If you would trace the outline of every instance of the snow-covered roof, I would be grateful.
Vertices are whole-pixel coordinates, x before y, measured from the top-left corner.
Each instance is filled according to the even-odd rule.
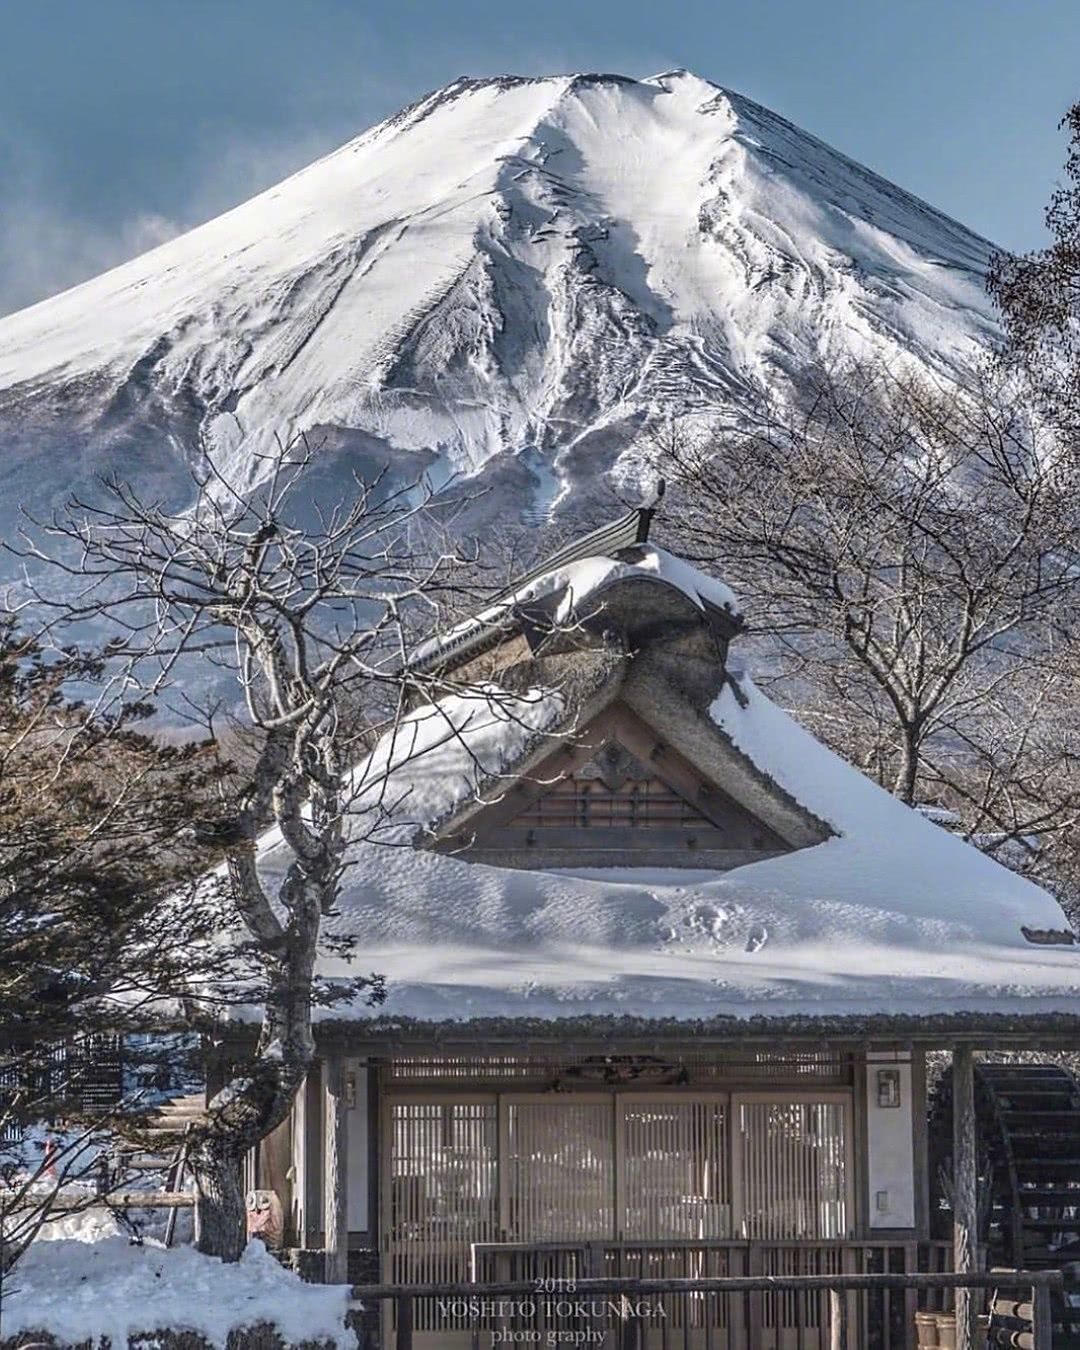
[[[704,574],[662,548],[644,542],[630,548],[584,557],[574,557],[513,585],[486,609],[420,644],[411,657],[413,665],[432,665],[449,658],[458,658],[486,635],[510,629],[521,610],[549,601],[548,619],[552,626],[567,625],[597,610],[603,603],[603,592],[621,581],[657,581],[681,593],[700,611],[709,605],[727,612],[735,624],[741,621],[741,610],[732,590],[722,581]]]
[[[728,611],[734,616],[740,612],[735,596],[726,584],[697,570],[678,557],[655,545],[642,546],[633,559],[592,557],[576,561],[561,569],[546,574],[535,586],[535,595],[564,591],[565,595],[554,615],[556,622],[567,621],[587,603],[614,582],[633,578],[659,581],[682,593],[701,609],[706,602]]]
[[[536,686],[523,696],[492,686],[418,708],[359,767],[355,841],[332,931],[358,938],[356,962],[327,958],[321,972],[330,979],[378,970],[387,979],[388,999],[379,1010],[357,1005],[348,1016],[450,1021],[624,1016],[659,1020],[765,1016],[1071,1012],[1080,989],[1080,948],[1032,944],[1022,930],[1067,930],[1066,919],[1053,897],[889,795],[826,748],[740,674],[722,684],[702,720],[701,738],[713,738],[833,832],[824,842],[724,872],[668,867],[626,870],[501,868],[424,848],[439,824],[478,799],[511,786],[524,760],[564,731],[569,713],[563,691]],[[729,591],[657,548],[632,567],[686,595],[730,599]],[[606,581],[627,576],[627,565],[603,558],[575,564],[557,579],[601,597]],[[376,842],[364,839],[376,802],[387,817]],[[269,840],[263,863],[271,872],[282,864],[280,846]]]

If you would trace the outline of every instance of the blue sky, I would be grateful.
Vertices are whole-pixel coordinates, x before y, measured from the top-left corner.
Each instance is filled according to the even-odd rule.
[[[0,0],[0,313],[60,289],[231,205],[457,74],[607,70],[641,76],[680,65],[751,96],[1004,245],[1020,249],[1040,242],[1042,210],[1065,156],[1057,119],[1080,93],[1080,0],[618,0],[175,0]]]

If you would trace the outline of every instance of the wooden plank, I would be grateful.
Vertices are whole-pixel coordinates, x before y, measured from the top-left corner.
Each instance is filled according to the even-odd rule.
[[[168,1208],[175,1209],[193,1207],[195,1200],[194,1194],[188,1192],[116,1192],[104,1197],[103,1203],[115,1208],[133,1209],[140,1208]]]
[[[774,1053],[778,1048],[839,1051],[854,1051],[868,1043],[866,1033],[812,1019],[804,1028],[778,1017],[771,1033],[737,1025],[704,1024],[694,1038],[695,1054],[763,1049]],[[686,1048],[686,1043],[661,1033],[621,1035],[601,1032],[573,1034],[565,1030],[530,1033],[527,1043],[531,1053],[555,1051],[559,1056],[602,1053],[675,1053]],[[318,1043],[355,1055],[398,1056],[432,1052],[432,1032],[403,1029],[387,1030],[374,1037],[363,1020],[350,1023],[348,1032],[328,1032]],[[1010,1034],[983,1027],[957,1039],[983,1050],[1030,1050],[1035,1043],[1043,1051],[1066,1050],[1075,1051],[1080,1015],[1074,1021],[1061,1014],[1072,1028],[1071,1039],[1053,1029],[1043,1029],[1037,1017],[1026,1019],[1027,1032]],[[521,1033],[485,1031],[438,1034],[439,1055],[476,1055],[520,1053],[523,1045]],[[942,1036],[915,1018],[896,1016],[896,1032],[873,1038],[875,1050],[909,1050],[913,1044],[939,1050]]]
[[[281,1202],[284,1215],[290,1213],[290,1186],[289,1175],[292,1159],[292,1112],[258,1145],[257,1184],[259,1188],[273,1191]]]
[[[747,1318],[748,1344],[755,1350],[763,1344],[764,1300],[759,1292],[752,1292],[748,1302]],[[748,1247],[746,1266],[749,1278],[760,1275],[763,1267],[763,1257],[761,1245],[752,1241]],[[739,1140],[741,1134],[735,1126],[735,1141]]]
[[[322,1162],[323,1149],[321,1063],[316,1061],[309,1071],[302,1089],[305,1094],[304,1113],[304,1136],[300,1145],[303,1151],[303,1200],[304,1240],[301,1245],[309,1248],[318,1247],[323,1226],[322,1207],[323,1203]]]
[[[109,1207],[117,1209],[150,1209],[157,1208],[172,1209],[193,1207],[196,1198],[192,1192],[164,1191],[117,1191],[87,1200],[83,1199],[65,1208],[62,1195],[50,1208],[50,1216],[58,1219],[74,1214],[84,1213],[92,1209]],[[10,1211],[17,1214],[21,1208],[32,1208],[41,1201],[30,1195],[22,1202],[17,1202]]]
[[[381,1222],[382,1206],[381,1161],[384,1149],[389,1154],[389,1136],[384,1138],[382,1130],[381,1087],[382,1075],[377,1065],[370,1063],[365,1067],[361,1066],[359,1072],[367,1074],[368,1090],[367,1094],[368,1138],[368,1237],[369,1245],[378,1249],[381,1257]]]
[[[413,1317],[414,1305],[412,1297],[405,1295],[397,1297],[395,1312],[397,1326],[396,1331],[396,1350],[413,1350]]]
[[[953,1194],[954,1272],[960,1276],[972,1275],[977,1269],[977,1203],[976,1130],[973,1051],[966,1045],[953,1048]],[[975,1323],[976,1301],[970,1289],[957,1286],[955,1295],[956,1329],[956,1350],[975,1350],[977,1333]]]
[[[291,1153],[289,1175],[289,1200],[286,1229],[288,1234],[287,1241],[292,1240],[298,1248],[305,1249],[309,1246],[308,1233],[310,1226],[308,1210],[307,1181],[308,1078],[304,1079],[295,1095],[291,1111]]]
[[[911,1330],[915,1325],[915,1314],[918,1309],[918,1295],[916,1290],[910,1289],[904,1291],[904,1328],[907,1335],[911,1335]],[[916,1272],[918,1268],[918,1247],[916,1243],[904,1243],[904,1273],[909,1274]]]
[[[927,1070],[925,1049],[917,1048],[912,1050],[912,1114],[913,1134],[916,1236],[924,1241],[930,1238],[930,1197],[929,1122],[927,1106]]]
[[[347,1106],[345,1098],[344,1060],[335,1055],[324,1063],[324,1219],[325,1277],[328,1283],[344,1283],[347,1279],[348,1235],[347,1224]]]
[[[844,1293],[836,1289],[830,1289],[829,1294],[830,1339],[829,1344],[831,1350],[848,1350],[848,1327],[847,1304]]]
[[[1033,1287],[1033,1305],[1032,1338],[1033,1350],[1052,1350],[1053,1333],[1050,1288],[1044,1284]]]

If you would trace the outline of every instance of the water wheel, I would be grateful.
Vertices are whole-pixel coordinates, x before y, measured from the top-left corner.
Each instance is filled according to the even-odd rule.
[[[980,1235],[989,1268],[1061,1269],[1080,1262],[1080,1083],[1060,1064],[975,1063]],[[952,1139],[951,1075],[945,1076],[935,1096],[930,1123],[930,1153],[934,1219],[938,1236],[949,1236]],[[1054,1350],[1080,1350],[1080,1309],[1056,1297]]]

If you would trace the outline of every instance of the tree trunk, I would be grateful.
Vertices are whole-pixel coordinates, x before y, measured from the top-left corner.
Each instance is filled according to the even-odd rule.
[[[312,1060],[311,1047],[306,1052],[263,1058],[237,1073],[209,1103],[205,1117],[190,1128],[188,1153],[195,1182],[196,1248],[227,1261],[238,1261],[246,1244],[246,1211],[242,1180],[243,1157],[288,1117],[297,1089],[306,1076]]]
[[[201,1252],[219,1257],[226,1262],[238,1262],[246,1244],[246,1218],[245,1199],[242,1186],[241,1161],[228,1147],[215,1147],[208,1142],[196,1150],[190,1160],[195,1178],[195,1247]]]
[[[892,793],[909,806],[915,804],[916,799],[920,764],[921,744],[918,733],[914,727],[906,726],[902,728],[901,759]]]

